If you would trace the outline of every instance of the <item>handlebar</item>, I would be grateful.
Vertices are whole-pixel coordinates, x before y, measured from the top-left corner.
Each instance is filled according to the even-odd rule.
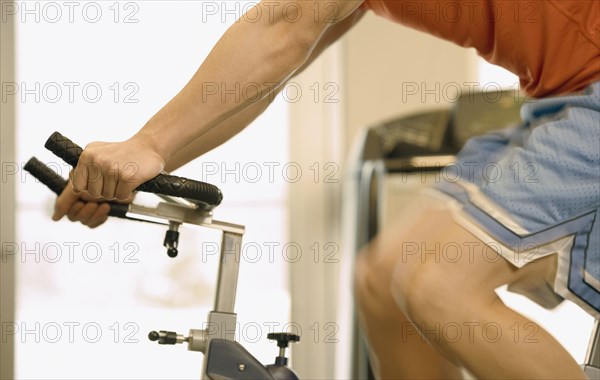
[[[204,210],[211,210],[220,204],[223,198],[220,189],[213,185],[207,183],[171,175],[159,174],[158,176],[140,185],[136,190],[146,192],[184,198],[191,201]],[[69,139],[58,132],[54,132],[45,143],[45,147],[72,166],[76,167],[83,149]],[[59,184],[52,182],[52,187],[48,186],[55,192]],[[32,168],[36,167],[37,163],[33,163]],[[42,171],[39,175],[44,175]],[[64,184],[60,190],[64,189]]]

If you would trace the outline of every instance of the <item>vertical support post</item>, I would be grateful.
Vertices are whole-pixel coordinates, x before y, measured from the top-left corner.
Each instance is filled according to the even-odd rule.
[[[234,313],[235,299],[236,295],[237,283],[241,253],[241,247],[242,235],[236,233],[224,231],[222,239],[220,260],[217,284],[217,290],[214,308],[214,312]]]
[[[214,310],[209,313],[206,332],[206,347],[204,353],[202,379],[209,379],[206,370],[211,356],[210,343],[212,339],[218,339],[235,340],[236,320],[236,315],[234,311],[237,283],[241,253],[242,234],[229,231],[223,231],[215,301]],[[223,225],[219,222],[215,222],[214,225]]]

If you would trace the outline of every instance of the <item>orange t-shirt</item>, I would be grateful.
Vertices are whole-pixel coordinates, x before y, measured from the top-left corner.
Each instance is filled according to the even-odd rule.
[[[600,80],[600,0],[369,0],[362,6],[394,21],[453,42],[464,47],[473,47],[485,60],[503,67],[520,77],[521,89],[531,96],[536,97],[564,94],[581,90],[591,83]]]

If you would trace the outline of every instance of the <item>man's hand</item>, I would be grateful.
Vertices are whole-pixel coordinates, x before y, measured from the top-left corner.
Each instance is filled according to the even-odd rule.
[[[69,183],[57,199],[52,219],[57,221],[66,215],[72,221],[78,221],[91,228],[97,227],[107,220],[110,207],[106,201],[117,201],[129,204],[133,199],[133,190],[146,181],[153,178],[161,172],[165,164],[164,158],[153,148],[151,138],[138,134],[128,140],[118,143],[93,142],[84,149],[79,159],[78,165],[71,173]]]
[[[165,160],[153,146],[151,138],[138,134],[130,139],[119,143],[94,142],[86,146],[81,155],[77,166],[72,173],[71,179],[75,193],[85,191],[93,198],[102,198],[106,200],[124,200],[131,196],[133,190],[143,183],[157,176],[163,169],[165,165]]]
[[[93,198],[87,194],[82,192],[75,192],[70,181],[56,200],[54,211],[52,218],[55,222],[59,220],[67,214],[68,219],[74,222],[80,221],[83,224],[91,228],[95,228],[101,225],[107,220],[110,207],[105,199],[101,199]],[[130,203],[133,199],[133,194],[127,199],[121,202],[125,203]]]

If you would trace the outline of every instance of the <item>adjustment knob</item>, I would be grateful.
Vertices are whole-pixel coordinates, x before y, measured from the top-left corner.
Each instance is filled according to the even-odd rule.
[[[295,334],[287,333],[269,333],[267,337],[271,340],[277,340],[277,345],[279,348],[279,354],[275,360],[275,366],[286,366],[289,360],[285,356],[285,349],[288,347],[289,343],[294,343],[300,341],[300,336]]]
[[[178,250],[175,248],[170,247],[167,251],[167,255],[172,258],[176,257],[178,254]]]
[[[158,344],[165,345],[173,345],[186,342],[190,339],[174,332],[160,330],[159,332],[155,331],[151,331],[148,335],[149,341],[158,341]]]
[[[289,343],[293,343],[301,341],[300,340],[300,336],[290,333],[269,333],[267,337],[271,340],[277,340],[277,346],[281,348],[287,348]]]
[[[168,231],[167,231],[163,242],[163,246],[167,248],[167,252],[168,256],[172,258],[178,256],[178,251],[177,246],[178,248],[179,234],[178,229],[180,223],[170,221]]]

